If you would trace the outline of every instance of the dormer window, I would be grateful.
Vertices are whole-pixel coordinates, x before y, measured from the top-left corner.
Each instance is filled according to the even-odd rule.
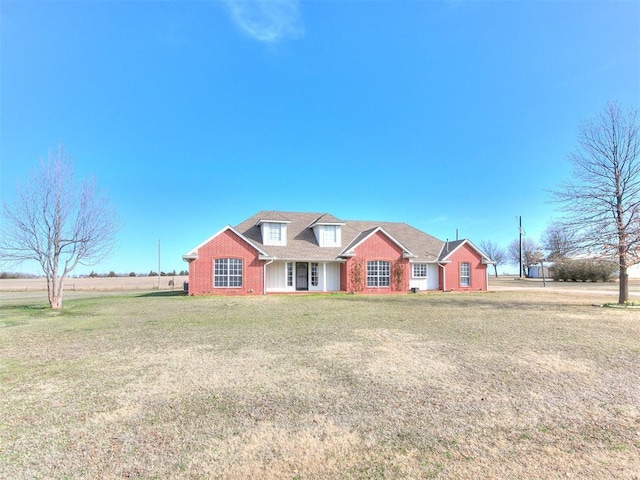
[[[338,238],[338,226],[334,225],[324,225],[322,230],[323,230],[322,236],[324,241],[322,242],[324,246],[336,246]]]
[[[268,227],[268,244],[279,244],[282,240],[282,224],[270,224]]]
[[[287,234],[287,223],[291,222],[282,221],[262,220],[258,223],[261,229],[262,238],[262,242],[264,245],[275,246],[286,246]]]
[[[313,230],[320,247],[341,247],[341,225],[337,224],[314,224]]]

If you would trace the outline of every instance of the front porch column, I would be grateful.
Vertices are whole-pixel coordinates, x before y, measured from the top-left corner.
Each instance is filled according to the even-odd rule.
[[[326,266],[326,262],[324,262],[322,263],[323,269],[323,274],[322,279],[323,277],[323,283],[322,288],[323,286],[323,292],[325,292],[327,291],[326,284],[327,279]]]

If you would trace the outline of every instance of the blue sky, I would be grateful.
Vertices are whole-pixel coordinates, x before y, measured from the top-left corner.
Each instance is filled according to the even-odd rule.
[[[288,1],[59,1],[3,0],[0,4],[0,192],[3,201],[12,201],[16,186],[51,148],[62,142],[81,176],[94,175],[117,209],[122,225],[116,253],[100,265],[78,268],[77,272],[146,272],[157,269],[157,243],[162,240],[162,270],[187,269],[180,256],[229,223],[234,225],[262,209],[328,212],[342,219],[405,221],[443,240],[466,236],[476,243],[490,239],[505,246],[518,235],[516,216],[521,215],[527,235],[537,240],[555,213],[547,192],[569,176],[567,153],[575,148],[578,123],[599,113],[611,99],[627,108],[640,106],[640,2],[592,1]]]

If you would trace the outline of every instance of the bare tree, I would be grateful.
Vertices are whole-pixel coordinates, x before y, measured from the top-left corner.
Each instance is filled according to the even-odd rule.
[[[638,109],[632,109],[624,113],[617,103],[610,102],[598,116],[581,124],[579,129],[577,150],[568,157],[573,169],[571,180],[563,183],[560,189],[554,192],[555,199],[560,202],[566,215],[565,222],[579,233],[581,247],[593,254],[615,259],[619,265],[619,304],[628,300],[628,267],[640,262],[639,248],[640,242],[640,125],[638,121]]]
[[[60,145],[49,154],[48,160],[41,162],[40,169],[34,172],[27,184],[18,187],[14,204],[4,204],[2,212],[3,222],[0,237],[0,261],[16,263],[31,261],[38,262],[46,277],[49,303],[52,308],[61,308],[64,280],[77,265],[91,265],[99,262],[111,253],[119,226],[115,216],[115,210],[109,206],[107,199],[99,195],[94,180],[79,183],[75,180],[72,161]]]
[[[549,223],[542,237],[543,248],[547,253],[547,259],[553,261],[560,261],[568,258],[576,254],[579,250],[579,239],[574,228],[558,221],[554,221]]]
[[[529,266],[538,264],[543,257],[541,248],[536,241],[528,237],[522,238],[522,260],[526,276],[529,277]],[[519,239],[514,239],[509,245],[507,249],[507,255],[510,260],[516,264],[520,264],[520,243]]]
[[[490,259],[494,261],[494,269],[495,277],[498,278],[498,273],[497,271],[498,265],[503,263],[506,258],[506,251],[495,242],[489,240],[480,242],[480,247],[483,251]]]

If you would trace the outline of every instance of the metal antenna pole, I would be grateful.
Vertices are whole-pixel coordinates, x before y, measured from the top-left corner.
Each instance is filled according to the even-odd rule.
[[[522,218],[523,217],[519,216],[519,267],[519,277],[522,278],[523,276],[523,265],[522,244]]]

